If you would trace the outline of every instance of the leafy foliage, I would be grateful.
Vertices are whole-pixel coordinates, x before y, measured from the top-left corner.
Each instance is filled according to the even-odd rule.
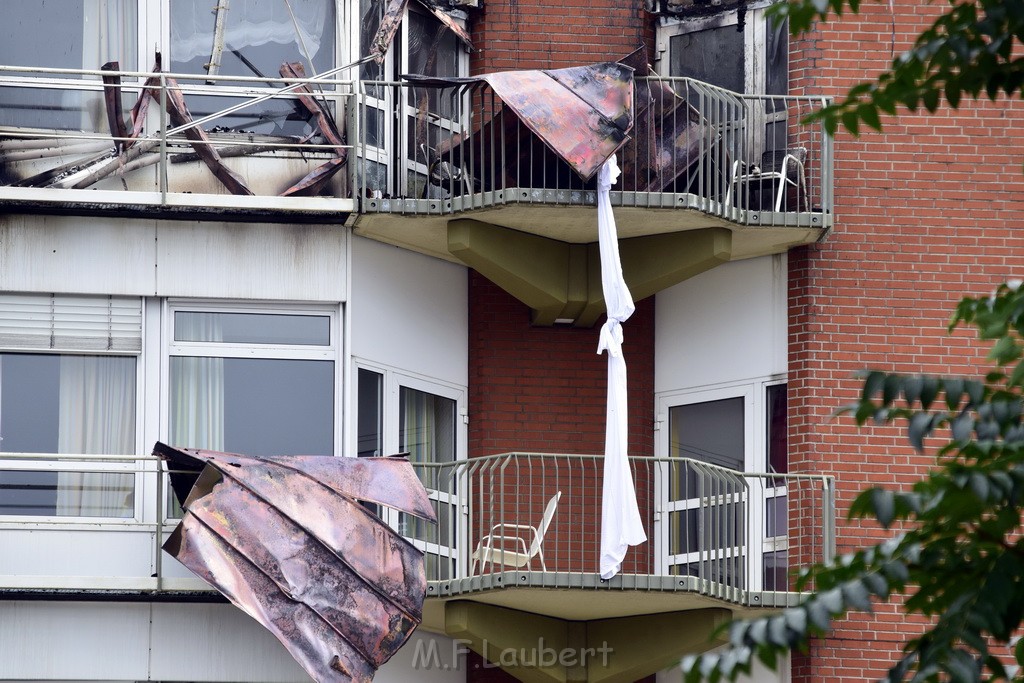
[[[875,81],[856,85],[845,97],[810,117],[822,120],[828,132],[834,135],[840,124],[856,136],[862,124],[881,131],[880,112],[894,115],[901,106],[913,112],[921,108],[933,113],[943,99],[956,109],[965,96],[976,99],[984,95],[994,100],[1001,93],[1011,97],[1020,92],[1024,81],[1024,58],[1019,45],[1024,41],[1024,0],[950,0],[948,9],[917,37],[912,48],[896,57],[890,68]],[[860,9],[860,0],[793,0],[773,8],[778,16],[788,18],[793,33],[808,31],[816,22],[823,22],[842,14],[846,6],[855,13]]]
[[[962,299],[949,324],[950,331],[961,325],[975,325],[982,340],[994,342],[987,357],[996,366],[983,380],[867,371],[859,399],[839,412],[851,414],[859,425],[905,423],[908,440],[919,453],[931,439],[936,447],[936,467],[907,492],[872,487],[857,496],[850,509],[851,518],[875,518],[884,528],[899,527],[900,533],[884,543],[841,556],[828,566],[815,566],[800,578],[798,589],[814,583],[815,591],[799,606],[772,617],[731,623],[729,629],[730,648],[722,653],[687,658],[683,663],[686,682],[733,680],[740,672],[748,673],[755,657],[773,668],[778,656],[793,648],[804,649],[810,638],[827,633],[833,620],[852,610],[871,611],[872,603],[905,593],[904,611],[931,619],[922,635],[908,639],[900,659],[889,671],[887,681],[974,683],[981,680],[1024,680],[1024,641],[1013,638],[1024,618],[1024,539],[1020,528],[1024,496],[1024,284],[1017,282],[1002,285],[989,297]]]

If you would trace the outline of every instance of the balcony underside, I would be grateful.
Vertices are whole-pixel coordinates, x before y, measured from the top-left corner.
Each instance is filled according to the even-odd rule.
[[[368,199],[354,221],[355,234],[472,267],[532,309],[534,325],[570,323],[589,328],[604,311],[597,233],[597,214],[592,191],[566,192],[539,190],[514,190],[512,202],[503,204],[506,193],[432,200]],[[817,241],[826,233],[829,215],[819,212],[767,212],[733,209],[724,212],[722,205],[690,194],[612,193],[624,277],[636,301],[645,298],[725,262],[784,252],[793,247]]]
[[[494,200],[472,202],[470,197],[451,199],[365,199],[363,210],[354,221],[355,233],[436,257],[458,262],[447,248],[447,225],[452,220],[465,218],[573,244],[593,243],[597,240],[596,207],[592,192],[564,192],[543,190],[513,189],[508,204],[502,199],[506,193],[494,193]],[[780,212],[735,210],[735,221],[705,213],[708,202],[693,194],[611,192],[611,198],[620,239],[717,227],[726,228],[733,232],[733,260],[784,252],[791,248],[819,240],[831,225],[831,216],[820,212]]]
[[[727,609],[736,618],[772,609],[780,609],[796,605],[803,598],[801,593],[769,591],[742,591],[718,584],[710,584],[695,577],[635,575],[620,575],[607,582],[597,576],[550,572],[507,572],[450,581],[429,581],[422,629],[443,634],[445,605],[453,602],[468,601],[571,621],[593,621],[713,608]]]

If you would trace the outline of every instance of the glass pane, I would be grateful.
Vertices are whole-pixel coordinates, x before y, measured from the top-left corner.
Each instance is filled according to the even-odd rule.
[[[0,354],[0,452],[106,455],[126,455],[135,452],[135,383],[136,361],[135,357],[41,354]],[[0,514],[31,515],[130,517],[134,515],[134,475],[126,473],[34,471],[27,472],[0,472]]]
[[[0,64],[50,68],[95,69],[108,62],[117,61],[124,70],[137,69],[137,13],[135,0],[65,0],[56,8],[52,2],[4,2],[4,21],[0,23]],[[102,91],[85,92],[62,89],[5,88],[0,88],[0,125],[98,131],[107,131]]]
[[[456,401],[406,387],[400,387],[399,446],[401,451],[409,453],[410,460],[415,463],[435,463],[454,462],[456,453],[455,428]]]
[[[732,25],[685,33],[670,38],[670,75],[676,77],[689,77],[740,93],[745,92],[744,73],[745,50],[744,45],[744,33]]]
[[[670,411],[670,453],[672,457],[686,457],[739,471],[744,469],[744,405],[741,397],[672,407]]]
[[[97,472],[0,471],[0,515],[131,518],[134,514],[134,475],[130,473]]]
[[[431,504],[437,517],[437,524],[432,523],[414,516],[403,513],[399,513],[399,523],[398,528],[403,536],[451,548],[456,548],[456,538],[454,526],[453,505],[432,500]]]
[[[278,77],[281,65],[286,62],[300,62],[308,77],[332,69],[335,64],[335,8],[333,0],[290,0],[286,3],[279,0],[233,0],[218,6],[224,7],[222,46],[218,75],[254,76],[272,81]],[[172,0],[170,4],[171,42],[171,72],[205,74],[214,52],[218,5],[207,0]]]
[[[745,507],[741,502],[703,506],[699,508],[670,512],[669,517],[670,528],[669,553],[674,555],[694,552],[738,547],[744,543],[744,515]]]
[[[768,434],[768,459],[771,472],[780,473],[788,473],[787,421],[787,384],[769,386],[766,390]]]
[[[740,588],[744,588],[743,573],[743,566],[744,560],[743,555],[735,558],[703,561],[671,566],[669,570],[670,575],[675,575],[700,577]]]
[[[242,343],[291,345],[321,345],[326,346],[330,344],[330,316],[233,313],[197,312],[177,311],[174,318],[175,341]]]
[[[170,440],[173,445],[258,455],[332,455],[334,451],[334,363],[329,361],[180,357],[171,357],[170,362]]]
[[[769,538],[786,536],[788,532],[788,517],[787,496],[783,495],[779,495],[767,499],[765,508],[766,512],[765,536]]]
[[[771,95],[788,95],[788,23],[785,19],[779,22],[768,18],[766,22],[766,33],[765,56],[766,72],[765,93]],[[769,105],[768,111],[780,111],[785,107],[784,103],[780,102],[773,106]]]
[[[764,590],[775,591],[784,591],[788,590],[788,555],[787,551],[766,552],[763,556],[763,584]]]
[[[135,452],[135,357],[45,354],[0,354],[0,450],[7,452],[86,454],[131,454]]]
[[[357,453],[359,457],[374,456],[381,456],[383,448],[382,418],[383,412],[383,374],[360,368],[357,375]]]
[[[408,60],[408,69],[410,73],[441,77],[454,77],[459,75],[459,43],[457,37],[432,16],[411,11],[408,15],[410,40]],[[411,92],[410,105],[418,109],[423,109],[449,119],[453,118],[455,107],[452,89],[426,88],[412,88]]]

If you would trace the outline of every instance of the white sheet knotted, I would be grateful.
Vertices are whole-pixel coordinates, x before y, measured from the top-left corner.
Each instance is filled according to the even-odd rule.
[[[623,337],[622,323],[631,316],[635,309],[631,295],[622,275],[616,228],[609,197],[610,187],[616,182],[620,172],[613,154],[598,171],[598,221],[603,293],[607,309],[607,319],[600,332],[598,354],[608,351],[608,380],[600,555],[600,574],[603,579],[609,579],[619,572],[628,547],[647,541],[639,513],[634,486],[627,456],[628,444],[627,373],[622,348]]]

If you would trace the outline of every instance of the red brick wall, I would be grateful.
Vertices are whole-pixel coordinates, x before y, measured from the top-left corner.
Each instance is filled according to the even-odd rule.
[[[585,330],[569,327],[531,327],[529,308],[477,273],[471,271],[469,289],[469,400],[470,406],[469,457],[516,451],[527,451],[599,455],[604,449],[607,371],[607,356],[596,354],[599,326]],[[653,456],[654,307],[652,298],[638,302],[635,314],[623,325],[629,385],[630,454]]]
[[[475,45],[481,48],[471,59],[471,69],[474,74],[508,70],[562,68],[604,61],[616,61],[644,44],[653,46],[653,21],[643,10],[641,2],[622,2],[618,0],[566,0],[556,3],[539,0],[509,0],[498,2],[485,2],[482,12],[475,14],[472,24],[472,37]]]
[[[843,133],[836,139],[836,228],[826,242],[790,253],[789,455],[793,471],[833,473],[838,479],[839,552],[881,539],[886,534],[871,524],[842,522],[854,493],[871,484],[906,486],[928,468],[935,450],[921,457],[907,447],[904,430],[875,427],[856,429],[849,418],[829,419],[834,409],[856,397],[860,384],[852,375],[865,367],[904,372],[978,373],[984,352],[969,330],[947,337],[944,326],[961,295],[986,293],[1004,279],[1024,273],[1020,256],[1024,247],[1024,183],[1020,163],[1024,140],[1023,103],[981,103],[934,115],[910,114],[887,120],[884,134],[866,133],[859,140]],[[793,42],[794,86],[835,96],[853,84],[876,74],[890,61],[890,41],[895,20],[897,55],[942,7],[914,0],[899,4],[895,18],[884,5],[863,4],[863,13],[820,28],[812,40]],[[834,635],[794,661],[794,681],[877,681],[896,658],[899,645],[913,628],[895,608],[886,606],[873,616],[858,615],[842,623]]]

